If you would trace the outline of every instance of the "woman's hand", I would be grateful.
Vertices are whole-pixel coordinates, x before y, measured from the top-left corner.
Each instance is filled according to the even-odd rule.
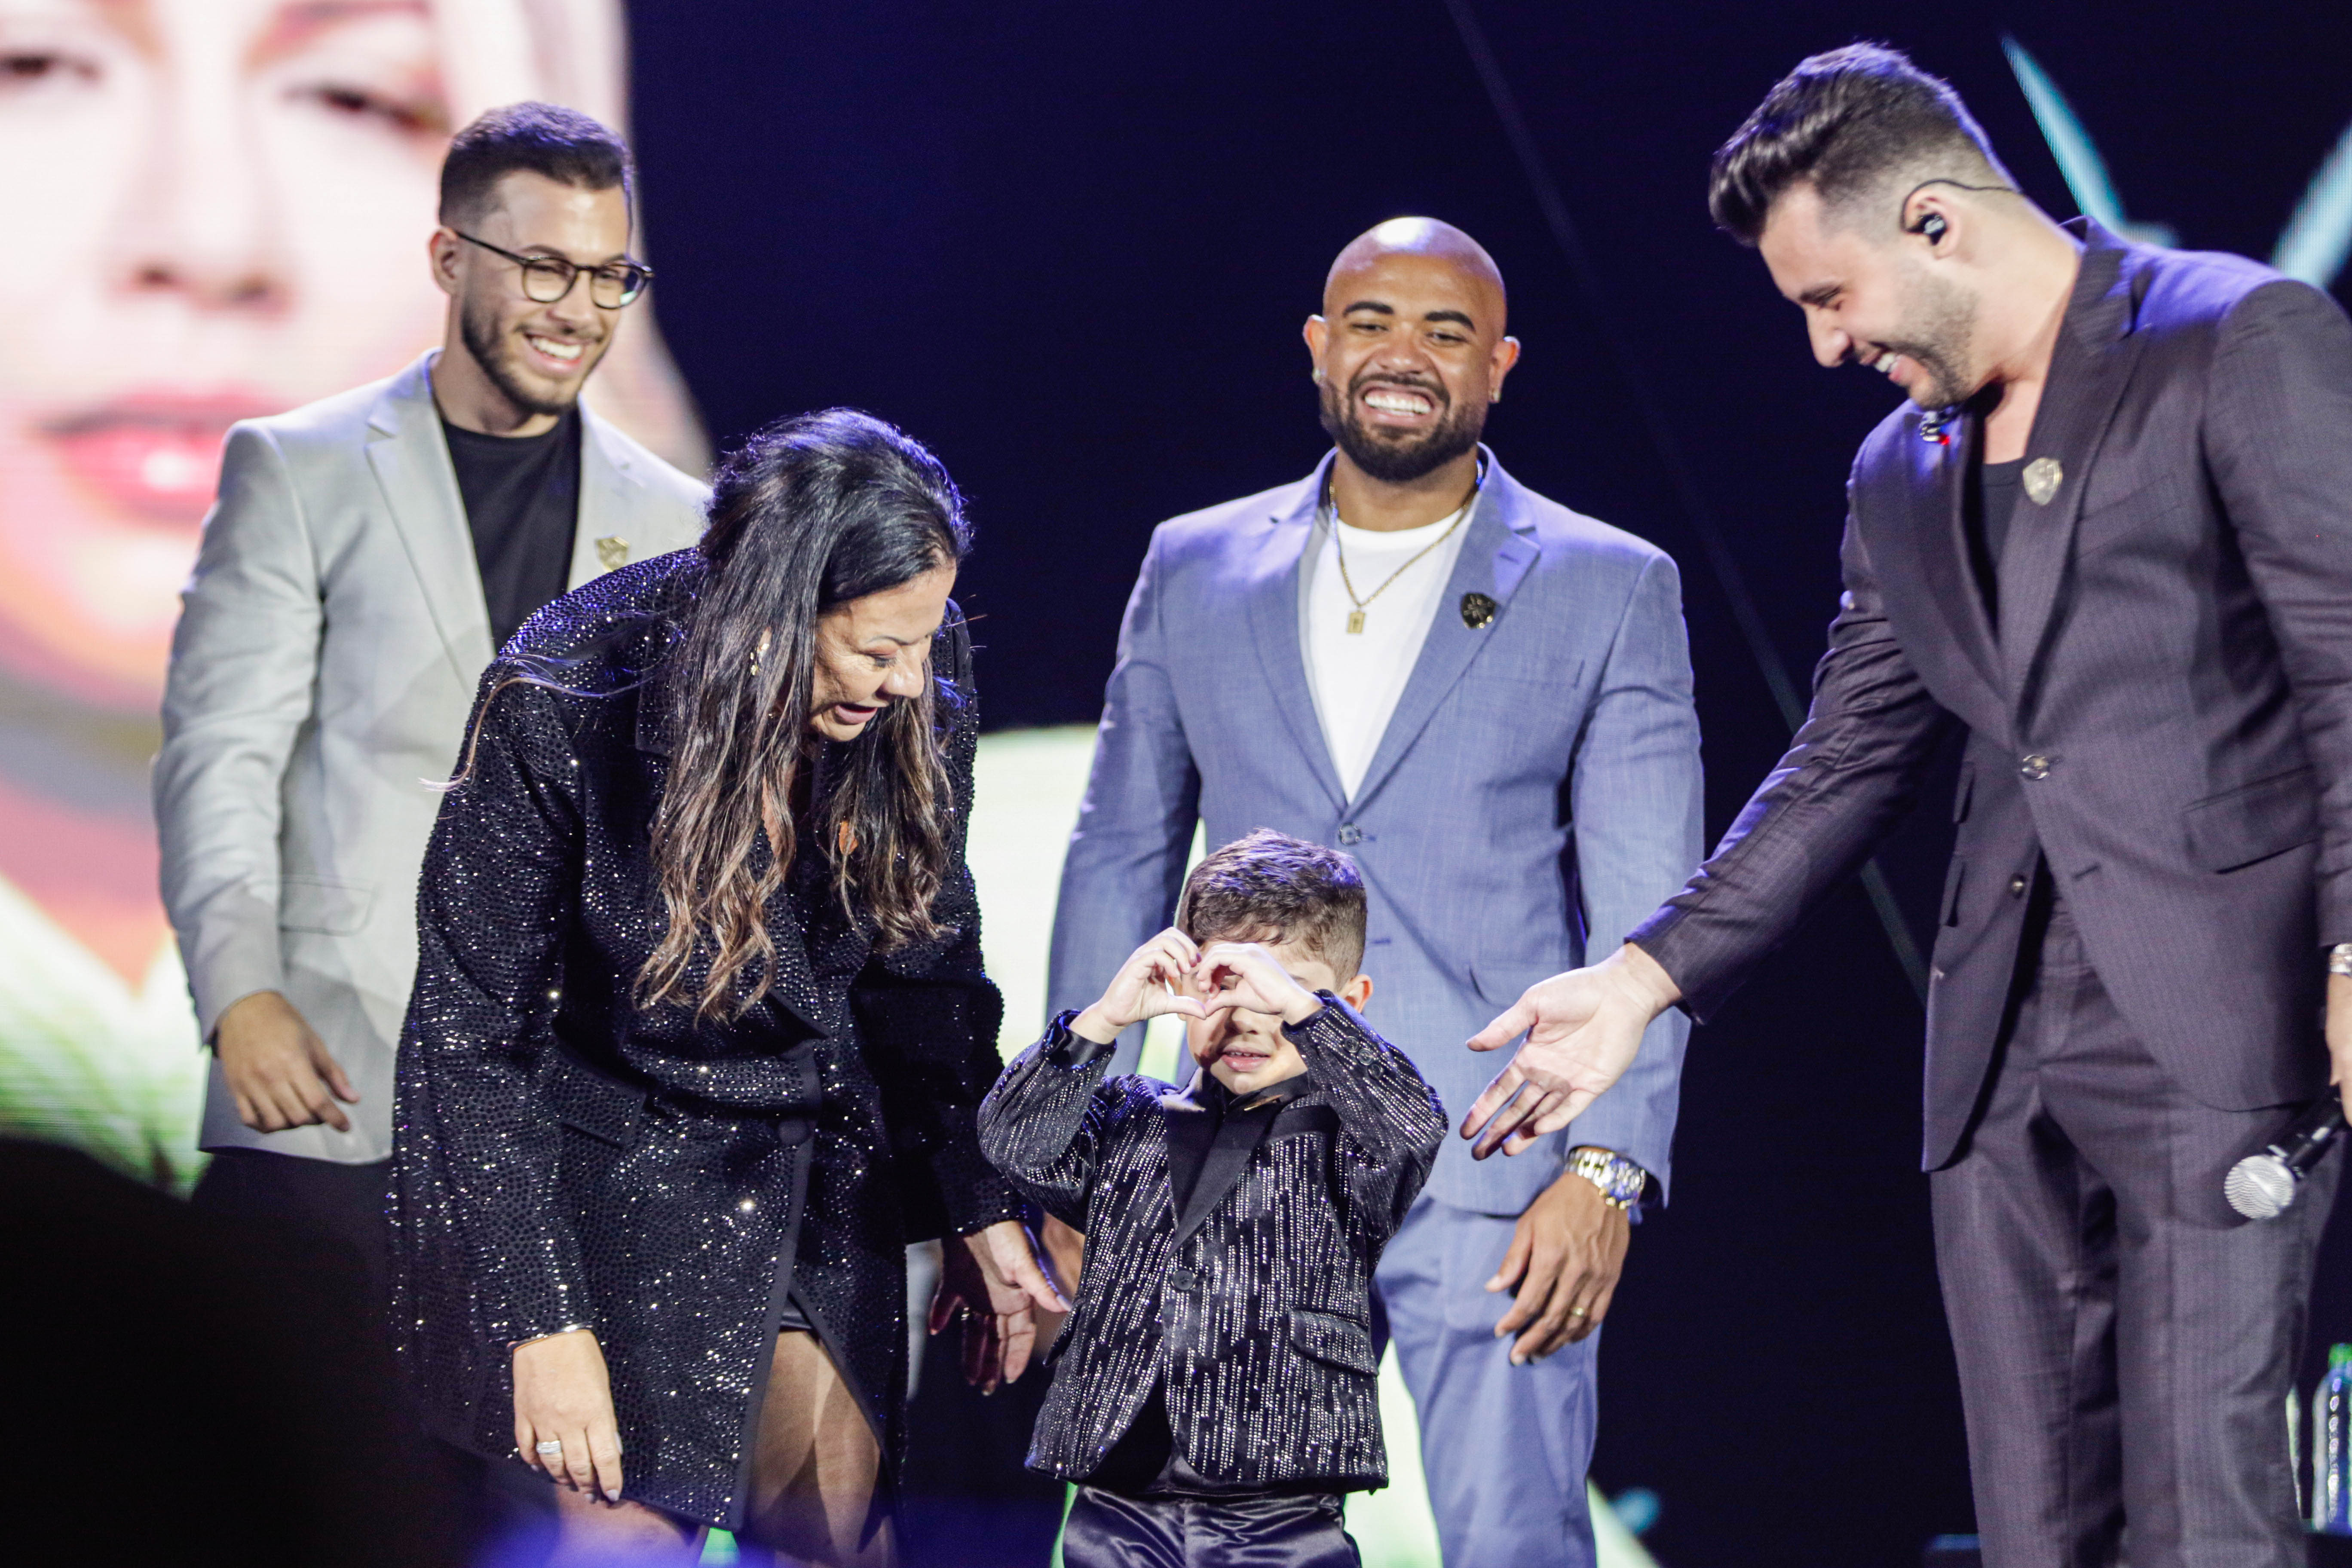
[[[1181,993],[1201,955],[1196,943],[1181,931],[1171,927],[1150,939],[1134,952],[1113,978],[1100,999],[1072,1020],[1072,1033],[1100,1044],[1110,1044],[1124,1028],[1151,1017],[1172,1013],[1192,1017],[1206,1016],[1201,1001]]]
[[[1033,1238],[1021,1222],[1008,1219],[943,1246],[941,1279],[929,1314],[929,1331],[935,1335],[961,1314],[964,1321],[963,1359],[966,1380],[987,1394],[1025,1372],[1038,1335],[1040,1314],[1057,1323],[1071,1309],[1039,1263]]]
[[[575,1330],[520,1343],[512,1352],[516,1445],[520,1457],[560,1484],[617,1503],[622,1495],[621,1449],[605,1363],[593,1331]],[[560,1444],[559,1451],[540,1452],[541,1444]]]

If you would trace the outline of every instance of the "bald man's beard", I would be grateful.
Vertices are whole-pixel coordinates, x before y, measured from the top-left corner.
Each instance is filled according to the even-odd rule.
[[[1342,453],[1366,476],[1386,483],[1403,484],[1419,480],[1475,448],[1483,432],[1486,405],[1455,405],[1442,386],[1434,383],[1400,382],[1391,377],[1363,374],[1344,393],[1327,382],[1319,387],[1320,423]],[[1383,384],[1409,386],[1440,402],[1440,417],[1430,428],[1417,434],[1374,429],[1364,425],[1358,416],[1357,394],[1366,386]]]

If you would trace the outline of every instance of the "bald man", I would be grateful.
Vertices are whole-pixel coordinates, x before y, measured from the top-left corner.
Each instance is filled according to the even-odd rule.
[[[1701,847],[1699,740],[1675,563],[1650,544],[1534,494],[1512,479],[1479,439],[1518,354],[1496,266],[1468,235],[1431,219],[1382,223],[1341,251],[1304,331],[1331,453],[1307,479],[1160,525],[1128,606],[1087,794],[1064,869],[1049,983],[1055,1010],[1084,1006],[1136,946],[1170,921],[1197,824],[1215,845],[1264,826],[1342,848],[1360,863],[1370,899],[1367,956],[1379,1025],[1457,1111],[1475,1100],[1489,1073],[1460,1043],[1527,984],[1597,945],[1604,953],[1683,879]],[[1381,1261],[1376,1287],[1423,1428],[1423,1461],[1448,1568],[1586,1564],[1594,1559],[1583,1479],[1595,1432],[1594,1355],[1637,1208],[1664,1200],[1685,1025],[1671,1012],[1652,1026],[1635,1067],[1570,1127],[1520,1159],[1479,1163],[1453,1142]],[[1361,1377],[1373,1375],[1369,1352],[1334,1344],[1319,1317],[1297,1342]],[[1170,1259],[1169,1289],[1216,1267],[1187,1250]],[[1204,1181],[1237,1159],[1277,1155],[1207,1148]],[[1155,1376],[1178,1384],[1195,1373],[1175,1349]],[[1115,1068],[1132,1071],[1141,1041],[1127,1040]]]

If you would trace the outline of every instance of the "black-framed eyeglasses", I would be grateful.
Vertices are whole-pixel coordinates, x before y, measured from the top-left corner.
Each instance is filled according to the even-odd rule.
[[[653,278],[653,269],[629,260],[593,268],[583,267],[561,257],[521,255],[453,229],[458,238],[516,263],[520,270],[524,294],[535,303],[554,303],[568,296],[579,274],[588,275],[590,301],[600,310],[615,310],[634,303]]]

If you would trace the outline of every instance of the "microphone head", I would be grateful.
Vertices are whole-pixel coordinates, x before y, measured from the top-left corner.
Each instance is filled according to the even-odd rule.
[[[2224,1182],[2224,1196],[2238,1214],[2253,1220],[2275,1219],[2294,1203],[2299,1190],[2299,1177],[2293,1168],[2274,1152],[2267,1152],[2244,1158],[2230,1170]]]

